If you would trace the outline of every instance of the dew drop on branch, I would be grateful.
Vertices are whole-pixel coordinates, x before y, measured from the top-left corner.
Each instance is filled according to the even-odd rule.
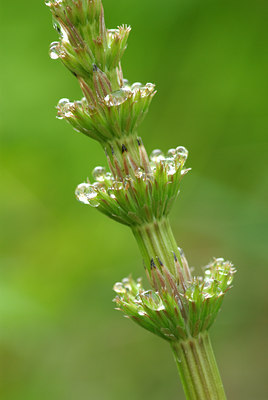
[[[132,84],[131,89],[131,90],[140,89],[142,86],[143,88],[143,84],[139,82],[136,82]]]
[[[121,88],[121,89],[116,91],[112,93],[107,95],[104,99],[104,103],[109,107],[116,106],[118,106],[125,102],[128,98],[131,93],[131,92],[129,89],[125,88]]]
[[[68,98],[64,98],[60,99],[58,103],[58,107],[62,107],[66,105],[66,104],[71,102],[70,101]]]
[[[92,172],[92,175],[95,180],[101,182],[103,182],[104,181],[106,176],[106,172],[105,168],[101,166],[97,166],[97,168],[96,166]]]
[[[50,58],[54,60],[58,59],[60,55],[59,42],[52,42],[50,46],[49,53]]]
[[[150,290],[142,293],[142,301],[144,305],[145,305],[152,310],[157,311],[164,310],[165,308],[161,299],[159,295],[151,290]]]
[[[176,148],[176,157],[184,164],[186,161],[188,157],[188,151],[185,147],[181,146],[180,146]]]
[[[94,207],[98,207],[99,203],[96,201],[97,193],[91,185],[87,183],[83,183],[79,185],[76,190],[75,193],[76,196],[79,201],[85,204],[88,204]]]
[[[163,153],[160,149],[157,149],[153,150],[150,156],[150,159],[151,161],[156,163],[164,160],[165,158]]]
[[[126,293],[126,289],[123,284],[124,283],[118,282],[113,286],[113,290],[117,293],[121,293],[120,294]]]
[[[168,150],[167,155],[168,157],[173,158],[176,156],[176,149],[172,148]]]

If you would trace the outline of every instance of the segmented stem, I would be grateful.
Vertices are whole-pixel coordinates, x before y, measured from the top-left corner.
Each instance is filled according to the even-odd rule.
[[[185,394],[187,399],[192,400],[225,400],[226,398],[223,386],[219,372],[214,355],[208,332],[200,333],[197,338],[189,338],[188,340],[171,343],[171,345]]]

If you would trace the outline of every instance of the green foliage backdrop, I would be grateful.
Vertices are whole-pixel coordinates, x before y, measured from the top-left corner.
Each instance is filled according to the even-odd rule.
[[[42,1],[30,0],[26,2],[2,2],[1,25],[1,120],[0,275],[0,393],[2,400],[73,400],[96,399],[105,400],[172,399],[183,398],[172,356],[166,344],[123,318],[113,310],[111,285],[132,271],[135,277],[144,274],[138,250],[129,230],[77,202],[74,196],[75,186],[89,176],[94,166],[106,162],[98,144],[72,131],[71,127],[55,118],[57,100],[62,97],[80,98],[78,84],[59,62],[50,60],[48,56],[49,43],[58,37],[51,25],[51,16]],[[184,145],[190,152],[188,163],[194,170],[183,180],[182,191],[171,216],[175,234],[191,265],[198,267],[206,264],[213,256],[225,256],[240,268],[235,280],[235,287],[226,300],[211,334],[229,399],[267,400],[267,234],[267,104],[268,82],[267,24],[268,10],[265,0],[231,0],[169,0],[163,1],[143,0],[104,0],[107,26],[111,28],[123,23],[129,23],[133,29],[123,61],[125,75],[130,81],[155,82],[159,91],[139,132],[149,150]]]

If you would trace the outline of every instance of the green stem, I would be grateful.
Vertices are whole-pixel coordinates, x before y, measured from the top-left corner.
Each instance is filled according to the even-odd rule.
[[[184,341],[172,342],[171,346],[174,354],[187,400],[222,400],[226,399],[222,383],[217,366],[210,340],[207,331],[194,338],[190,338]],[[145,263],[150,271],[151,259],[157,260],[159,258],[172,274],[176,275],[174,260],[174,252],[180,264],[185,277],[189,279],[190,274],[188,267],[183,263],[168,219],[163,218],[161,221],[155,221],[149,224],[133,227],[132,230],[137,241]]]
[[[185,341],[176,342],[171,344],[177,366],[187,400],[222,400],[226,399],[223,386],[216,362],[210,340],[208,333],[204,332],[195,338],[191,338]]]
[[[159,259],[169,270],[173,275],[176,275],[175,269],[174,258],[174,254],[175,254],[182,267],[182,270],[185,269],[181,260],[181,256],[168,219],[164,218],[160,221],[155,221],[149,224],[145,224],[141,226],[136,226],[132,228],[133,233],[136,239],[146,266],[149,270],[151,263],[152,258],[155,262]],[[184,271],[186,276],[189,274],[189,271]]]
[[[130,135],[122,136],[119,138],[115,138],[109,142],[102,145],[106,153],[109,157],[113,165],[114,160],[113,159],[113,155],[115,156],[119,164],[121,169],[124,170],[122,154],[122,145],[125,145],[134,162],[136,163],[138,169],[139,166],[140,168],[140,160],[139,149],[137,141],[137,136],[136,134],[132,134]],[[134,175],[134,170],[130,169],[129,173]]]

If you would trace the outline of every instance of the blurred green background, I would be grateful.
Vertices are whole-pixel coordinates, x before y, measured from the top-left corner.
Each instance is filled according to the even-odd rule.
[[[2,2],[1,35],[1,176],[0,341],[0,397],[4,400],[96,400],[184,399],[168,345],[127,320],[113,309],[113,283],[132,272],[135,277],[144,274],[138,250],[129,230],[75,200],[74,188],[89,175],[94,166],[105,163],[105,158],[98,144],[76,133],[64,122],[55,119],[55,105],[60,97],[81,98],[77,82],[59,62],[48,58],[48,44],[58,38],[52,27],[50,13],[41,0]],[[179,145],[187,146],[190,154],[188,164],[194,169],[183,181],[182,190],[171,216],[175,234],[191,265],[198,267],[206,264],[213,256],[224,256],[238,266],[234,289],[227,295],[223,309],[210,332],[229,399],[267,400],[267,308],[267,152],[268,34],[267,27],[268,9],[266,1],[152,0],[104,0],[107,26],[111,28],[123,23],[130,24],[133,28],[123,63],[125,75],[130,81],[155,82],[159,90],[140,132],[149,151],[155,148],[167,149]]]

